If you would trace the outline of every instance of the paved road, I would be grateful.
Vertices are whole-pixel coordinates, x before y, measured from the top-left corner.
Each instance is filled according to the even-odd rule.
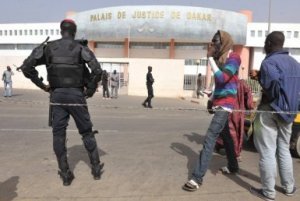
[[[87,155],[82,145],[81,139],[76,130],[73,120],[71,120],[68,132],[68,150],[70,166],[76,177],[71,186],[64,187],[57,174],[57,164],[52,148],[52,138],[51,129],[47,126],[48,116],[48,94],[37,90],[15,90],[15,95],[11,98],[0,97],[0,201],[128,201],[180,201],[184,200],[223,201],[239,200],[252,201],[259,200],[248,192],[250,185],[259,187],[258,156],[253,147],[246,145],[242,154],[241,171],[238,176],[224,176],[217,171],[219,167],[226,165],[226,159],[222,156],[215,153],[201,189],[196,192],[191,193],[183,191],[181,187],[192,171],[211,117],[200,104],[191,103],[190,100],[159,98],[153,100],[154,109],[143,109],[141,103],[145,97],[131,97],[123,95],[116,100],[105,100],[101,98],[100,93],[88,101],[94,128],[99,130],[100,134],[96,136],[100,148],[101,160],[105,163],[104,172],[100,181],[96,181],[92,179]],[[296,181],[300,183],[300,159],[294,159],[294,165]],[[290,199],[278,191],[277,200],[300,200],[300,192]]]

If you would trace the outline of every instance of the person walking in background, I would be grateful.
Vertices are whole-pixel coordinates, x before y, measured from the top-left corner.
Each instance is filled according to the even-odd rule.
[[[152,67],[150,66],[148,66],[148,72],[146,76],[146,83],[148,95],[144,102],[141,104],[145,107],[152,108],[151,99],[154,97],[153,88],[154,79],[152,75]]]
[[[77,28],[76,23],[70,19],[65,19],[60,24],[61,34],[62,38],[48,43],[43,43],[34,49],[28,58],[24,60],[23,64],[20,68],[25,76],[33,82],[38,87],[47,92],[51,92],[50,100],[52,104],[50,116],[53,135],[53,148],[57,159],[59,170],[58,174],[60,175],[64,186],[69,186],[72,182],[74,178],[74,174],[69,167],[66,143],[66,132],[70,116],[72,116],[75,122],[84,145],[89,157],[91,165],[91,173],[95,180],[99,180],[102,173],[103,163],[101,164],[96,140],[95,133],[92,129],[93,125],[91,121],[87,105],[86,98],[93,96],[97,88],[97,84],[100,80],[102,71],[100,65],[92,51],[85,45],[81,44],[80,41],[74,40]],[[47,69],[47,77],[50,85],[45,85],[42,80],[38,77],[39,74],[35,67],[45,64]],[[86,63],[91,70],[91,73],[85,73]]]
[[[103,93],[103,98],[105,99],[110,97],[108,86],[109,84],[109,76],[106,70],[103,70],[102,76],[101,81],[102,79]]]
[[[197,98],[198,100],[200,95],[203,96],[205,95],[202,93],[202,81],[203,83],[202,75],[200,72],[197,77],[197,91],[196,92]]]
[[[112,75],[111,76],[111,98],[118,98],[119,81],[119,75],[118,75],[116,70],[114,70]]]
[[[298,110],[298,103],[300,88],[300,64],[293,58],[283,48],[285,38],[283,33],[279,31],[275,31],[266,36],[264,48],[266,55],[265,59],[261,63],[260,71],[252,70],[250,73],[251,78],[257,79],[262,88],[262,98],[257,110],[266,111],[257,114],[254,123],[254,143],[260,157],[259,166],[262,188],[257,188],[251,187],[249,192],[265,200],[275,200],[276,194],[275,187],[277,172],[277,166],[278,164],[279,174],[285,195],[292,196],[296,190],[293,172],[293,163],[289,148],[292,129],[292,124]],[[274,111],[279,113],[273,113]]]
[[[234,106],[234,110],[238,110],[240,111],[235,111],[230,114],[229,117],[229,126],[230,134],[233,140],[234,144],[234,148],[235,154],[239,162],[240,160],[241,162],[241,154],[245,133],[245,126],[244,128],[245,120],[245,114],[244,110],[250,110],[254,109],[254,105],[252,93],[251,89],[243,79],[239,79],[241,80],[238,80],[237,95],[237,101],[236,101]],[[221,137],[220,136],[217,140],[216,147],[217,153],[219,149],[223,147],[223,141]]]
[[[193,173],[192,174],[192,178],[183,185],[182,189],[189,191],[195,191],[199,188],[203,181],[203,178],[208,168],[212,156],[216,141],[219,135],[222,135],[228,161],[228,164],[226,168],[222,168],[222,172],[225,174],[233,174],[239,172],[239,167],[234,151],[234,145],[229,131],[228,120],[229,115],[234,108],[234,105],[237,99],[237,93],[238,77],[237,73],[241,62],[240,56],[234,52],[229,54],[229,52],[234,44],[229,33],[219,30],[214,36],[208,50],[207,57],[214,73],[215,87],[212,97],[212,107],[214,111],[214,115],[207,131],[206,132],[205,140]]]
[[[2,79],[4,83],[4,97],[11,97],[12,95],[12,77],[14,74],[10,67],[11,66],[7,66],[7,70],[4,71],[2,77]]]

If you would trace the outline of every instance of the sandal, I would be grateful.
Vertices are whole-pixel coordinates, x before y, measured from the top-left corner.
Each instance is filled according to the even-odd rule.
[[[183,188],[182,186],[183,190],[184,190],[192,192],[198,190],[200,185],[202,184],[200,183],[198,183],[192,179],[190,180],[184,184]]]

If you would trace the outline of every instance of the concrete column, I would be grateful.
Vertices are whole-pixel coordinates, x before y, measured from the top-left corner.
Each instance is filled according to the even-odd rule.
[[[175,41],[173,38],[170,40],[170,44],[169,47],[170,45],[169,52],[169,57],[170,59],[174,59],[175,57]]]
[[[129,44],[129,40],[130,39],[126,38],[124,40],[124,56],[125,58],[129,58],[130,54],[129,56],[129,47],[130,49]]]
[[[250,61],[249,62],[250,54],[250,49],[241,45],[237,45],[235,46],[234,46],[233,50],[239,54],[241,58],[241,65],[239,71],[239,78],[243,79],[247,79],[248,77],[249,71],[250,65],[249,67]]]
[[[234,51],[238,52],[240,54],[241,58],[241,64],[239,72],[239,77],[242,79],[247,79],[249,74],[250,68],[251,70],[250,61],[250,49],[251,48],[240,45],[236,45],[238,46],[234,46]],[[240,13],[244,14],[247,18],[247,23],[252,22],[253,17],[252,12],[253,11],[247,10],[241,10]]]
[[[205,89],[209,89],[211,82],[212,71],[210,66],[209,63],[209,61],[206,68],[206,77],[205,81],[206,79],[205,84]],[[206,45],[208,46],[208,44]],[[208,47],[206,48],[208,49]]]
[[[96,44],[95,41],[88,41],[88,47],[94,52],[95,52],[95,48]]]

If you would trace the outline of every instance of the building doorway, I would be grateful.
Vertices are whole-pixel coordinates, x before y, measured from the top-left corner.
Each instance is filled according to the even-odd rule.
[[[129,63],[125,63],[109,62],[100,62],[101,68],[104,70],[106,70],[110,78],[110,76],[115,69],[119,77],[119,94],[123,95],[127,95],[128,93],[129,75],[128,66],[129,68]],[[109,91],[111,87],[110,86],[110,81],[109,84]]]

